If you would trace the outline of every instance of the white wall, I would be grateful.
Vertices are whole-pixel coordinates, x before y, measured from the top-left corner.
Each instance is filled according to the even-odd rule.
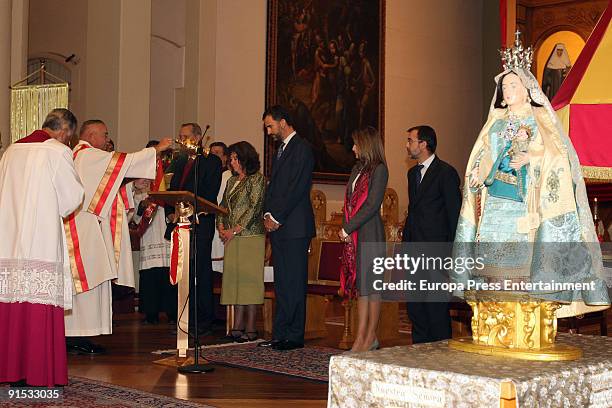
[[[150,0],[30,0],[28,57],[48,56],[62,62],[63,58],[56,53],[67,56],[75,53],[79,61],[79,65],[67,64],[72,73],[70,104],[80,123],[88,119],[100,119],[105,121],[118,149],[132,151],[141,148],[149,138],[150,32]]]
[[[468,3],[451,0],[437,0],[430,2],[414,0],[388,0],[386,4],[385,121],[385,148],[390,170],[389,186],[398,191],[402,215],[407,207],[407,190],[406,171],[413,163],[407,157],[405,147],[406,129],[417,124],[429,124],[435,128],[439,137],[439,156],[453,165],[463,174],[472,144],[481,126],[482,98],[481,72],[482,56],[482,0],[473,0]],[[213,124],[215,138],[230,143],[240,140],[250,141],[263,156],[263,138],[260,118],[265,106],[265,72],[266,0],[225,0],[217,2],[216,59],[214,102],[215,110]],[[314,185],[324,191],[328,199],[328,212],[340,210],[345,186],[329,185]]]
[[[71,72],[71,80],[69,98],[69,107],[76,116],[80,123],[85,119],[86,112],[85,87],[87,64],[87,35],[88,13],[88,1],[78,0],[30,0],[29,33],[29,39],[28,58],[44,57],[52,58],[59,62],[64,63],[64,58],[75,54],[78,61],[77,65],[70,63],[65,65]]]
[[[216,38],[215,103],[214,132],[214,139],[223,141],[228,145],[245,139],[257,147],[263,163],[263,130],[261,116],[265,109],[266,19],[266,0],[224,0],[218,2],[217,16],[218,28]]]
[[[135,151],[143,148],[150,139],[149,133],[150,79],[151,67],[150,63],[151,39],[151,0],[121,0],[121,6],[119,51],[118,136],[116,140],[116,146],[118,150],[127,151]]]
[[[12,17],[10,0],[0,0],[0,87],[0,158],[10,142],[10,92],[9,87],[11,83],[11,23]]]
[[[482,0],[472,0],[468,2],[452,0],[437,0],[425,2],[416,0],[388,0],[387,5],[385,103],[385,150],[390,169],[389,186],[398,191],[401,215],[407,206],[407,188],[406,171],[414,162],[406,158],[406,129],[415,125],[428,124],[434,128],[438,136],[438,156],[455,167],[461,176],[464,172],[471,148],[481,127],[482,97],[482,41],[481,32]]]
[[[120,53],[119,44],[121,36],[121,0],[88,0],[86,35],[87,33],[86,78],[84,89],[85,99],[85,114],[78,118],[80,122],[89,119],[99,119],[105,122],[109,130],[110,136],[115,142],[117,148],[119,148],[118,143],[119,116],[118,107],[119,100],[120,68]],[[64,41],[72,41],[72,38],[63,38]]]
[[[176,103],[177,91],[184,87],[185,50],[186,0],[175,0],[171,2],[166,0],[153,0],[151,10],[151,46],[150,111],[150,133],[151,139],[160,139],[165,137],[176,135],[177,109]]]
[[[86,40],[83,63],[86,68],[86,115],[99,117],[109,122],[112,132],[118,129],[120,98],[131,97],[132,105],[140,100],[151,111],[134,106],[137,117],[131,123],[142,128],[138,135],[121,135],[120,146],[140,146],[145,128],[153,139],[176,133],[177,124],[184,121],[198,121],[203,126],[210,123],[212,139],[232,143],[244,139],[253,144],[263,157],[264,141],[260,117],[265,107],[266,0],[136,0],[140,4],[150,7],[143,17],[132,7],[132,17],[126,19],[126,0],[88,0],[85,37],[62,31],[54,25],[30,27],[31,45],[49,49],[55,40],[65,50],[79,49]],[[405,146],[407,127],[427,123],[436,129],[439,139],[438,155],[462,174],[473,143],[482,124],[482,18],[483,0],[458,1],[454,0],[386,0],[385,87],[385,148],[390,171],[389,186],[398,191],[401,214],[407,207],[407,190],[406,171],[413,164],[407,157]],[[124,52],[148,41],[141,36],[150,30],[150,101],[142,81],[138,88],[132,92],[128,81],[119,75],[149,75],[127,65],[147,66],[142,61],[147,52],[136,55]],[[328,212],[340,210],[344,186],[314,185],[326,193],[328,200]],[[128,41],[125,30],[133,23],[140,41],[121,51],[119,44]],[[32,0],[40,9],[31,12],[31,19],[52,11],[41,4],[60,0]],[[129,105],[123,100],[122,110]],[[148,12],[152,22],[147,25]]]

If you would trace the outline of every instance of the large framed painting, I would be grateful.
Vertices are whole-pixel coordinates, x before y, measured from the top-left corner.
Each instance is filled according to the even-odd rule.
[[[334,184],[347,182],[355,159],[352,150],[352,132],[358,128],[373,126],[383,134],[384,114],[384,27],[385,5],[384,0],[268,0],[267,65],[266,105],[280,104],[286,106],[292,114],[296,131],[311,145],[315,158],[314,182]],[[265,149],[265,172],[269,175],[276,145],[267,137]]]

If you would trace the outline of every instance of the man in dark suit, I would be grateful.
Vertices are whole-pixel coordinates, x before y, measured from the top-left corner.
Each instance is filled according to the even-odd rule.
[[[196,244],[197,250],[197,264],[195,274],[190,272],[190,309],[189,313],[190,331],[194,328],[193,323],[197,317],[199,336],[211,332],[214,319],[213,284],[213,275],[211,258],[212,244],[215,228],[215,214],[205,215],[201,214],[198,219]],[[217,204],[217,195],[221,184],[222,164],[218,156],[211,154],[197,156],[198,181],[197,195],[207,200]],[[178,157],[172,164],[174,171],[168,191],[189,191],[195,193],[195,178],[196,160],[185,154]],[[201,127],[195,123],[186,123],[181,126],[178,138],[180,141],[200,145],[202,137]],[[166,206],[166,212],[169,223],[166,233],[166,239],[170,239],[171,231],[175,228],[173,209]],[[192,291],[196,275],[198,284],[197,291],[198,305],[196,313],[195,300]],[[179,318],[182,310],[178,310]]]
[[[272,347],[278,350],[288,350],[304,347],[304,336],[308,271],[308,250],[311,239],[315,234],[314,218],[310,198],[314,160],[311,148],[294,130],[292,120],[287,110],[277,105],[266,109],[262,118],[266,133],[281,143],[275,155],[269,184],[266,193],[264,208],[264,224],[270,236],[274,269],[274,278],[276,305],[272,340],[258,344],[263,347]]]
[[[437,139],[434,129],[429,126],[423,125],[408,129],[407,151],[419,163],[408,171],[408,184],[409,208],[403,232],[403,242],[453,242],[461,206],[460,179],[456,170],[449,164],[439,159],[435,154]],[[412,331],[413,343],[431,342],[451,338],[452,332],[447,302],[408,302],[408,313],[413,325]]]

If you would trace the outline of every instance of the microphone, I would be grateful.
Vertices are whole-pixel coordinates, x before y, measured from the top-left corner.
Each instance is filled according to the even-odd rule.
[[[210,136],[206,136],[206,134],[210,127],[210,124],[207,124],[204,131],[202,135],[202,141],[197,151],[198,154],[202,154],[206,157],[208,155],[208,151],[207,147],[206,147],[209,141]]]

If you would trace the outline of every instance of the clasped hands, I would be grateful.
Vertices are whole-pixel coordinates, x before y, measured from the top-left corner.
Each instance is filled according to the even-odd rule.
[[[272,232],[278,230],[279,226],[281,225],[277,223],[268,215],[264,217],[264,226],[267,232]]]
[[[345,232],[343,228],[338,232],[338,235],[341,241],[348,243],[352,242],[351,237],[350,235]]]
[[[225,244],[232,240],[234,236],[239,233],[244,229],[242,226],[238,225],[232,228],[227,229],[226,230],[222,224],[219,228],[219,234],[221,241]]]

